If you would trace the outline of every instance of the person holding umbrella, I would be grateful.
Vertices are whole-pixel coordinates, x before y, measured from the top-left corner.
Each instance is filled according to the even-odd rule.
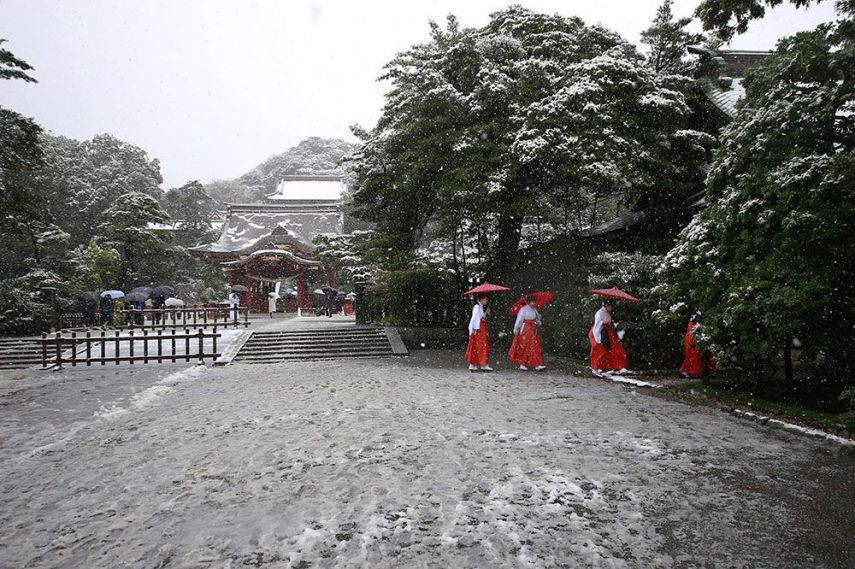
[[[112,323],[112,314],[113,302],[111,294],[102,294],[100,302],[101,324],[103,328]]]
[[[489,355],[489,342],[486,321],[486,317],[489,313],[487,306],[488,300],[487,293],[511,290],[500,285],[485,282],[463,293],[465,295],[475,295],[477,301],[473,308],[468,328],[469,334],[469,340],[465,357],[469,365],[470,372],[481,371],[489,372],[494,370],[488,365]]]
[[[593,374],[598,377],[606,373],[615,372],[623,374],[628,372],[628,359],[612,323],[612,312],[614,308],[614,294],[605,294],[601,291],[591,291],[595,294],[602,294],[606,297],[600,309],[596,312],[593,325],[590,330],[588,335],[591,346],[590,359]],[[617,289],[608,289],[618,291],[630,299],[635,298]]]
[[[520,370],[527,370],[533,368],[538,371],[545,370],[538,332],[538,328],[542,325],[542,316],[537,309],[538,299],[533,295],[529,295],[524,298],[525,304],[518,308],[517,317],[513,329],[514,338],[509,353],[509,358],[512,363],[519,366]],[[511,308],[512,313],[517,306]]]
[[[468,344],[465,356],[468,363],[470,372],[474,372],[478,370],[488,372],[494,370],[488,365],[489,357],[489,343],[485,312],[489,299],[486,294],[480,293],[472,310],[472,315],[468,326],[469,336]]]
[[[96,311],[98,303],[98,297],[94,292],[88,291],[81,294],[80,301],[83,325],[88,328],[94,326],[96,322]]]

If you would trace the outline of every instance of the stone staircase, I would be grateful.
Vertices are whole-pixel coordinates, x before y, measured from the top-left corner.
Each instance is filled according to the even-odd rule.
[[[5,337],[0,339],[0,370],[21,369],[43,364],[42,363],[42,352],[40,338],[28,337]]]
[[[233,359],[234,363],[270,363],[299,360],[327,360],[343,358],[374,357],[389,357],[408,353],[396,330],[392,328],[361,326],[329,327],[274,331],[255,331]]]

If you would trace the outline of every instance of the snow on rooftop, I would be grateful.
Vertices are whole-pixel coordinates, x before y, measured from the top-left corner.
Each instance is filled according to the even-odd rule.
[[[339,178],[309,177],[292,177],[283,179],[278,183],[275,194],[267,196],[268,200],[286,201],[295,200],[306,200],[339,201],[344,191],[344,182]]]
[[[744,86],[740,78],[732,78],[729,86],[722,85],[717,80],[706,80],[702,81],[701,85],[708,98],[722,111],[730,117],[736,116],[736,105],[746,94]]]
[[[216,242],[192,249],[199,251],[226,253],[243,251],[271,236],[275,229],[284,229],[289,236],[311,249],[314,236],[320,233],[340,233],[341,229],[339,216],[312,212],[293,212],[281,213],[272,211],[254,213],[250,212],[231,212],[225,223],[221,236]]]

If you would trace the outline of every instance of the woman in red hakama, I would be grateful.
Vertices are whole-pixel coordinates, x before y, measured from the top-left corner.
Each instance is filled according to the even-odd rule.
[[[478,302],[473,306],[472,315],[468,328],[469,332],[469,340],[465,356],[471,372],[479,371],[492,371],[492,368],[488,365],[489,355],[489,344],[485,310],[488,302],[488,296],[482,295],[478,298]]]
[[[611,312],[614,306],[611,300],[607,299],[595,315],[594,324],[590,330],[588,335],[591,346],[590,358],[592,371],[596,373],[607,370],[611,371],[626,372],[628,365],[628,359],[612,323]]]
[[[716,368],[714,360],[711,356],[703,354],[695,343],[694,332],[700,324],[701,318],[701,312],[697,311],[692,317],[688,324],[686,332],[684,336],[684,360],[680,368],[680,372],[683,376],[706,377],[715,373]]]
[[[532,367],[539,371],[545,369],[539,337],[538,328],[542,322],[541,314],[536,310],[536,298],[531,296],[527,298],[526,305],[519,310],[513,331],[514,337],[509,353],[509,359],[514,364],[519,365],[520,369],[527,370]]]

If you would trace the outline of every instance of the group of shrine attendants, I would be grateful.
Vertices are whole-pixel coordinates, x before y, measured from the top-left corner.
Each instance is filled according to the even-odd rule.
[[[628,369],[628,358],[612,320],[614,300],[606,298],[595,315],[593,324],[587,334],[591,346],[590,361],[592,372],[595,376],[630,373]],[[509,353],[509,360],[523,371],[532,369],[540,371],[545,369],[538,329],[544,321],[536,306],[536,298],[531,296],[526,298],[526,304],[519,310],[513,329],[514,338]],[[487,295],[481,295],[474,306],[468,328],[469,339],[465,357],[471,372],[482,371],[494,371],[489,365],[489,343],[487,327],[487,320],[490,310],[487,306],[489,301]],[[696,311],[689,323],[684,338],[684,359],[679,372],[684,376],[707,377],[715,373],[715,364],[711,357],[700,350],[695,343],[695,334],[701,321],[701,311]]]
[[[523,370],[533,369],[539,371],[544,370],[545,366],[543,361],[538,329],[542,322],[542,317],[536,307],[536,298],[528,297],[524,306],[519,310],[513,329],[514,338],[509,353],[509,360]],[[471,372],[482,371],[494,371],[489,365],[489,344],[486,319],[490,310],[487,306],[489,300],[486,295],[480,295],[473,307],[472,314],[469,324],[469,340],[466,353],[466,358]]]

